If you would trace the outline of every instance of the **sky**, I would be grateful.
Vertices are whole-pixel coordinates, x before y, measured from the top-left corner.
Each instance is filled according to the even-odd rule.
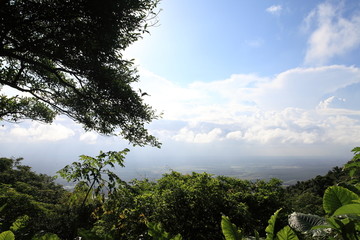
[[[161,114],[162,118],[151,123],[148,128],[162,143],[162,149],[147,147],[131,147],[125,165],[149,168],[154,165],[161,165],[165,169],[171,169],[175,166],[197,162],[202,164],[250,161],[267,158],[271,159],[278,158],[317,160],[322,159],[337,159],[343,163],[352,157],[351,149],[359,145],[360,122],[360,2],[356,0],[302,1],[260,0],[228,0],[224,1],[206,0],[163,0],[159,5],[158,21],[143,38],[128,48],[124,54],[127,59],[134,59],[141,80],[133,86],[148,93],[144,100]],[[50,125],[29,121],[14,124],[4,123],[0,128],[0,154],[5,157],[22,157],[38,171],[53,172],[76,160],[82,154],[95,156],[99,151],[120,150],[129,146],[127,142],[115,137],[106,137],[82,130],[81,126],[61,115]]]

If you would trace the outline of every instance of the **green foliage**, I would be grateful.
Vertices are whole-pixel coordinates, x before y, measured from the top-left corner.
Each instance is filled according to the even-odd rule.
[[[9,231],[5,231],[5,232],[0,233],[0,240],[15,240],[15,236],[14,236],[13,232]]]
[[[299,232],[301,232],[305,234],[310,234],[313,236],[324,236],[327,232],[322,229],[314,229],[314,227],[319,226],[326,224],[326,218],[322,217],[316,215],[299,213],[294,212],[290,215],[289,216],[288,220],[290,227]]]
[[[10,228],[11,231],[16,232],[26,227],[28,224],[30,220],[30,217],[26,215],[25,215],[23,216],[22,216],[17,219],[16,220],[12,225]]]
[[[356,147],[351,151],[355,154],[354,155],[353,159],[346,164],[345,163],[344,169],[346,169],[348,171],[351,178],[351,183],[355,184],[360,182],[360,147]]]
[[[298,240],[298,238],[294,231],[288,226],[286,226],[283,228],[278,232],[277,231],[276,238],[278,240]]]
[[[34,120],[42,121],[43,122],[48,123],[52,122],[56,115],[56,113],[48,108],[47,105],[32,98],[28,97],[23,97],[21,98],[17,96],[13,97],[8,97],[4,95],[0,95],[0,121],[4,116],[8,116],[7,119],[9,121],[16,122],[22,119],[28,118]]]
[[[121,129],[120,135],[134,144],[141,145],[150,144],[154,146],[160,146],[159,142],[144,129],[146,124],[158,117],[154,110],[148,105],[143,102],[143,92],[133,89],[132,84],[139,80],[133,62],[122,58],[123,51],[143,34],[148,31],[146,22],[156,17],[155,9],[159,0],[135,0],[129,1],[107,0],[101,4],[94,0],[61,1],[15,0],[1,0],[0,7],[0,85],[5,85],[29,95],[28,97],[15,96],[10,97],[0,93],[0,120],[17,121],[23,119],[31,119],[50,122],[59,114],[66,115],[82,125],[87,130],[93,130],[103,134],[115,134],[116,129]]]
[[[272,240],[274,239],[276,234],[275,229],[276,220],[278,215],[281,210],[282,209],[279,209],[271,216],[268,222],[268,225],[265,230],[266,232],[266,240]]]
[[[116,190],[117,184],[122,183],[121,179],[113,172],[108,169],[107,167],[115,168],[115,164],[117,164],[124,168],[123,163],[125,156],[129,150],[125,149],[119,152],[111,151],[105,153],[101,151],[97,157],[92,157],[84,155],[80,155],[80,162],[75,162],[70,165],[66,166],[58,172],[60,176],[68,181],[79,182],[81,184],[85,184],[88,188],[86,195],[84,196],[82,205],[85,205],[87,199],[92,190],[94,190],[94,196],[98,196],[101,191],[105,186],[110,194]],[[103,178],[103,175],[107,175],[107,179]]]
[[[150,223],[147,223],[148,230],[148,234],[155,240],[182,240],[182,238],[180,234],[175,235],[177,236],[171,237],[169,233],[164,230],[161,224],[162,223],[157,223],[157,224],[149,222]]]
[[[358,239],[360,232],[360,197],[358,193],[359,192],[358,183],[356,176],[360,166],[353,163],[358,161],[360,156],[359,154],[360,148],[356,148],[352,151],[355,153],[355,157],[345,165],[344,170],[350,174],[350,179],[336,186],[331,186],[326,189],[323,198],[323,207],[327,215],[326,218],[326,222],[322,223],[321,218],[316,216],[308,216],[302,215],[295,220],[302,220],[296,225],[301,225],[298,230],[302,231],[304,230],[308,231],[310,225],[314,225],[310,232],[321,233],[317,235],[325,235],[346,240]],[[305,219],[308,224],[303,224]],[[296,218],[291,218],[289,220],[293,220]]]
[[[32,171],[30,167],[21,165],[22,158],[15,159],[11,158],[0,158],[0,183],[10,185],[12,188],[21,193],[32,195],[36,201],[48,203],[58,203],[60,198],[65,192],[61,185],[54,183],[54,177],[51,177],[44,174],[38,174]]]
[[[326,214],[325,213],[323,207],[323,196],[326,189],[331,186],[339,184],[344,181],[347,181],[349,178],[343,168],[335,167],[324,176],[316,176],[315,178],[304,181],[298,182],[294,185],[287,187],[285,191],[287,201],[286,205],[287,211],[292,212],[301,212],[306,214],[310,214],[322,216]]]
[[[282,209],[279,209],[271,216],[268,222],[269,225],[266,228],[266,240],[298,240],[298,238],[296,234],[289,226],[285,226],[285,227],[278,231],[276,231],[276,227],[275,226],[278,215],[281,210]],[[222,218],[222,231],[224,235],[226,240],[233,240],[250,239],[248,238],[244,238],[244,237],[241,232],[241,230],[237,228],[235,224],[231,223],[228,217],[224,216]],[[260,239],[259,235],[255,230],[255,239]]]
[[[31,239],[34,240],[61,240],[56,234],[48,233],[44,233],[46,234],[40,234],[36,235]]]
[[[1,230],[6,230],[10,229],[14,231],[17,239],[29,239],[39,232],[53,232],[65,239],[72,235],[75,230],[70,226],[78,212],[70,210],[64,200],[71,194],[67,192],[59,185],[54,183],[54,178],[43,174],[38,174],[32,171],[30,167],[21,165],[21,159],[4,158],[0,158],[0,203],[1,209],[0,213],[1,225]]]
[[[177,172],[173,172],[166,174],[155,183],[148,180],[136,180],[118,187],[116,192],[110,195],[105,203],[96,213],[97,221],[93,229],[100,237],[110,233],[115,239],[133,239],[146,238],[147,227],[145,223],[148,221],[162,224],[162,228],[171,235],[181,234],[184,239],[221,239],[223,236],[221,232],[221,218],[223,214],[228,216],[246,233],[253,234],[256,229],[261,230],[266,223],[259,221],[257,213],[271,213],[273,208],[282,204],[283,189],[279,181],[258,181],[254,182],[221,176],[217,177],[204,173],[181,174]]]
[[[354,200],[359,199],[358,195],[347,189],[339,186],[333,186],[328,188],[325,192],[323,199],[323,205],[324,209],[327,214],[331,215],[339,208],[347,204],[349,204]]]
[[[249,181],[221,176],[215,177],[206,173],[183,174],[176,172],[165,174],[156,182],[145,180],[134,180],[128,183],[124,182],[109,170],[117,164],[122,166],[124,157],[128,150],[120,152],[100,153],[98,157],[81,156],[81,161],[66,167],[59,173],[68,180],[79,181],[72,193],[68,192],[61,197],[61,205],[48,202],[39,202],[35,196],[31,195],[37,188],[19,180],[27,179],[36,182],[30,168],[19,164],[21,160],[7,159],[0,160],[0,174],[5,182],[0,185],[0,194],[1,218],[6,219],[1,226],[3,230],[12,229],[18,239],[28,239],[36,234],[34,238],[51,239],[73,239],[77,237],[90,240],[109,239],[143,240],[154,239],[166,240],[171,239],[242,239],[255,232],[255,237],[248,237],[258,239],[266,233],[266,240],[299,239],[295,231],[323,238],[351,240],[357,240],[360,232],[360,210],[359,184],[352,178],[343,178],[340,184],[328,187],[325,191],[322,201],[326,216],[322,217],[311,214],[294,213],[288,216],[288,226],[282,221],[290,208],[284,204],[284,190],[279,180],[273,179],[269,181]],[[300,195],[304,202],[309,195],[308,201],[318,200],[315,192],[304,190]],[[108,195],[104,195],[103,188],[108,187]],[[267,215],[275,208],[280,209],[273,214]],[[310,235],[300,236],[301,239],[307,239]],[[55,235],[43,235],[52,231]],[[263,215],[268,216],[265,223]],[[35,227],[28,223],[30,222],[35,223]],[[26,174],[21,177],[20,172]],[[48,179],[43,177],[41,181]]]
[[[342,206],[336,210],[333,214],[333,216],[351,215],[360,215],[360,205],[359,203],[356,203],[352,204],[347,204]]]
[[[78,228],[78,237],[88,240],[95,240],[102,239],[98,237],[95,233],[90,230],[80,228],[79,230]],[[106,239],[105,237],[104,239]]]
[[[231,223],[230,219],[228,217],[224,216],[222,216],[221,225],[222,231],[224,236],[226,240],[240,240],[243,238],[241,230],[237,228],[235,224]]]

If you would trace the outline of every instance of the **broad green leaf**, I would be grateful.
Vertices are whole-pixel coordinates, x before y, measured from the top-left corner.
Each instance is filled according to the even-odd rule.
[[[320,225],[324,225],[326,222],[325,218],[320,217],[320,216],[308,214],[298,213],[295,212],[290,215],[289,214],[288,220],[290,227],[300,232],[304,232],[308,231],[312,229],[312,227]]]
[[[337,185],[345,188],[353,192],[359,196],[360,196],[360,190],[356,185],[345,182],[341,182],[343,183],[340,183]]]
[[[286,226],[278,232],[276,236],[278,240],[298,240],[298,238],[294,231],[288,226]]]
[[[14,232],[8,231],[4,231],[6,232],[2,232],[0,235],[0,240],[14,240],[15,238],[14,234],[12,233]]]
[[[349,204],[354,200],[360,199],[359,198],[359,196],[353,192],[345,188],[338,186],[332,186],[328,188],[327,188],[324,194],[323,201],[323,207],[326,213],[331,215],[339,208],[347,204]]]
[[[240,240],[242,239],[242,235],[240,230],[237,228],[235,224],[231,223],[230,219],[226,216],[222,216],[221,225],[222,230],[223,234],[224,235],[226,240]]]
[[[333,216],[345,215],[354,214],[360,214],[360,204],[356,203],[357,204],[348,204],[343,206],[339,208],[334,212]]]
[[[330,217],[326,219],[328,224],[329,224],[331,228],[335,229],[339,229],[340,227],[339,222],[334,217]]]
[[[265,230],[266,232],[266,240],[272,240],[274,239],[275,231],[275,227],[276,219],[278,215],[278,213],[282,210],[280,209],[276,211],[271,217],[268,222],[268,225]]]

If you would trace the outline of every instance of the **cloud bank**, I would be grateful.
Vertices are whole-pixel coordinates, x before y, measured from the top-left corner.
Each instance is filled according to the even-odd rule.
[[[151,95],[148,100],[151,105],[164,112],[163,121],[180,121],[184,124],[165,130],[156,127],[153,131],[159,133],[165,139],[194,143],[207,143],[225,141],[237,141],[242,143],[263,144],[273,143],[282,144],[309,144],[320,143],[357,144],[357,137],[360,133],[360,111],[351,107],[356,104],[353,99],[344,97],[344,93],[360,85],[360,68],[334,65],[324,67],[291,69],[272,77],[263,77],[252,74],[234,74],[227,79],[210,82],[195,82],[186,86],[180,86],[145,70],[140,71],[143,80],[142,88]],[[337,95],[340,90],[342,92],[341,97]]]

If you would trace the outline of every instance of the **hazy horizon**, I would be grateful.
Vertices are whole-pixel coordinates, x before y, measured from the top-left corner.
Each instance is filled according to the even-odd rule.
[[[119,137],[105,137],[93,132],[85,132],[80,125],[63,116],[58,116],[52,125],[26,120],[18,124],[0,122],[0,157],[24,157],[27,164],[33,166],[36,171],[55,171],[76,160],[80,154],[95,156],[101,151],[119,151],[127,147],[131,149],[126,161],[127,170],[143,174],[140,169],[146,166],[145,175],[159,170],[148,170],[154,168],[165,168],[205,169],[250,177],[276,175],[282,176],[291,181],[288,171],[299,177],[306,177],[317,171],[321,172],[328,168],[326,160],[344,163],[352,158],[351,150],[360,144],[360,2],[356,0],[277,1],[273,2],[261,0],[228,1],[188,0],[173,0],[160,2],[158,19],[159,23],[149,29],[150,33],[129,47],[122,55],[127,59],[135,59],[134,66],[138,69],[139,81],[133,87],[147,93],[143,100],[159,113],[163,113],[162,117],[145,127],[164,144],[161,149],[133,147]],[[20,94],[9,87],[0,88],[2,94],[13,95]],[[261,165],[265,155],[270,163],[266,166]],[[284,164],[275,162],[285,158],[290,159]],[[246,171],[241,170],[243,165],[247,167]]]

